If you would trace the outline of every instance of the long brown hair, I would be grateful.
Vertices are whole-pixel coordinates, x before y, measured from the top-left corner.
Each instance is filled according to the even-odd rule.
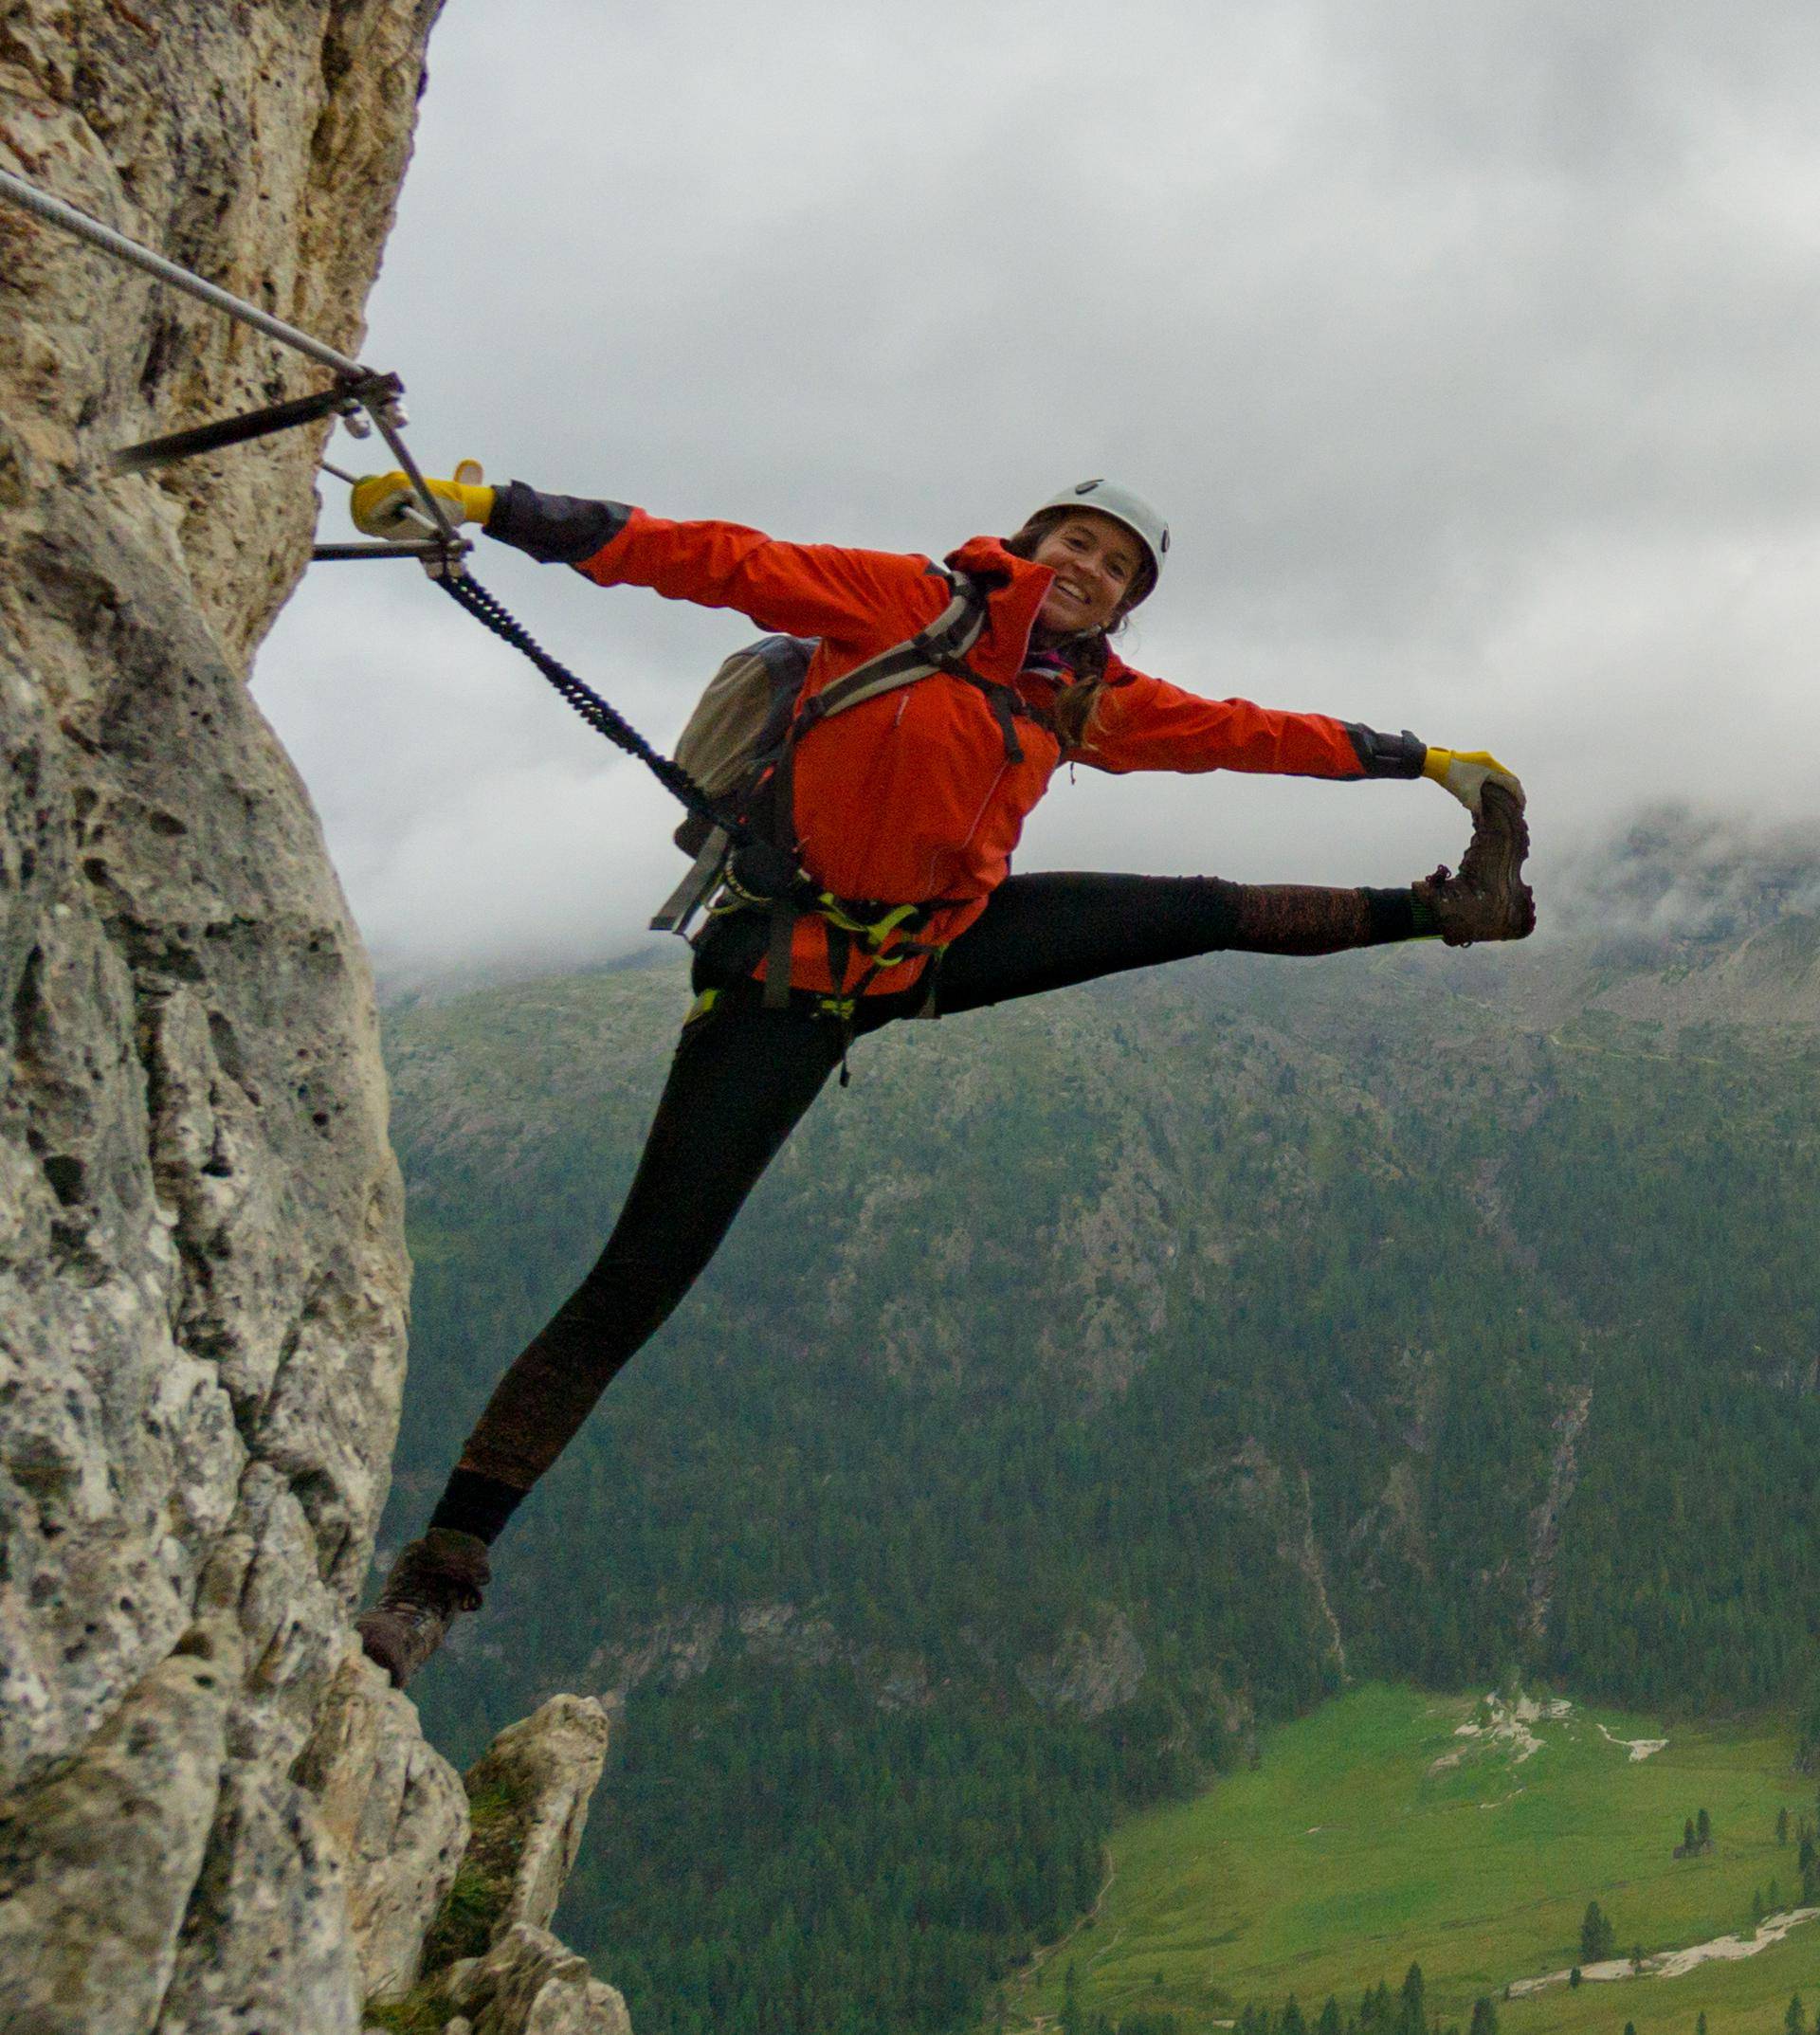
[[[1112,636],[1122,630],[1132,609],[1150,593],[1156,581],[1156,568],[1145,550],[1136,580],[1107,629],[1090,635],[1065,639],[1053,647],[1076,677],[1059,695],[1052,710],[1065,748],[1079,748],[1103,685]],[[1040,510],[1002,544],[1013,555],[1030,562],[1044,536],[1069,517],[1079,512],[1065,505]]]

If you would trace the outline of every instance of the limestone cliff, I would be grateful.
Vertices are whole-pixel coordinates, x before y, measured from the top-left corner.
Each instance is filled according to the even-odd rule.
[[[309,555],[315,433],[300,432],[140,479],[106,478],[106,448],[319,386],[312,365],[0,203],[0,737],[6,767],[0,857],[0,2027],[39,2030],[353,2029],[368,1994],[407,1985],[467,1832],[466,1797],[399,1699],[357,1658],[349,1623],[386,1489],[403,1373],[408,1272],[369,972],[304,790],[244,687],[247,663]],[[8,0],[0,9],[0,163],[352,354],[405,165],[436,0]],[[481,2027],[519,2027],[562,1953],[549,1939],[472,2008]]]

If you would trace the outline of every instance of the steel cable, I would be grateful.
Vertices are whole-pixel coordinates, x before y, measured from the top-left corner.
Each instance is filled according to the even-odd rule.
[[[464,572],[438,575],[437,583],[472,616],[528,659],[569,705],[590,726],[642,763],[691,811],[741,845],[753,839],[745,823],[714,800],[681,765],[657,751],[610,705],[567,667],[543,649],[501,603]]]

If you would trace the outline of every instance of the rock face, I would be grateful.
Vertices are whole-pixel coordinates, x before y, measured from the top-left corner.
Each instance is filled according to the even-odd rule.
[[[470,1832],[466,1794],[453,1771],[423,1741],[414,1706],[390,1686],[384,1674],[362,1657],[349,1660],[328,1689],[310,1739],[293,1769],[292,1778],[316,1799],[324,1828],[350,1864],[348,1919],[368,1994],[390,1998],[407,1992],[420,1974],[425,1936],[456,1876]]]
[[[0,1950],[9,2023],[113,2031],[151,2027],[174,1975],[179,1934],[191,1892],[197,1882],[211,1831],[225,1754],[225,1723],[233,1677],[201,1650],[163,1661],[140,1680],[72,1767],[0,1823]],[[120,1917],[118,1925],[102,1931],[95,1923],[103,1914]]]
[[[465,1834],[461,1787],[418,1735],[414,1712],[356,1663],[349,1621],[385,1493],[403,1374],[408,1271],[369,972],[304,790],[244,688],[247,661],[308,558],[316,433],[300,431],[144,478],[107,478],[107,448],[321,386],[322,371],[0,202],[0,2028],[354,2030],[370,1990],[405,1984]],[[0,12],[0,163],[351,353],[391,215],[438,0],[291,0],[283,7],[19,0]]]

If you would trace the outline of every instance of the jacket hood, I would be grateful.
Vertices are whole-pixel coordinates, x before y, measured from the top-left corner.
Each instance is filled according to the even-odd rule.
[[[971,574],[991,587],[1003,589],[992,599],[986,658],[974,653],[985,676],[1008,680],[1023,667],[1037,617],[1055,575],[1052,570],[1010,554],[999,537],[974,536],[947,555],[943,562],[952,569]],[[1110,643],[1103,684],[1126,683],[1134,674]],[[1007,668],[1000,671],[1001,645]],[[983,669],[989,659],[994,669]]]
[[[943,560],[950,568],[974,577],[992,590],[987,632],[974,653],[974,662],[983,676],[1009,683],[1022,668],[1039,611],[1055,576],[1051,569],[1013,555],[997,536],[973,536]]]

